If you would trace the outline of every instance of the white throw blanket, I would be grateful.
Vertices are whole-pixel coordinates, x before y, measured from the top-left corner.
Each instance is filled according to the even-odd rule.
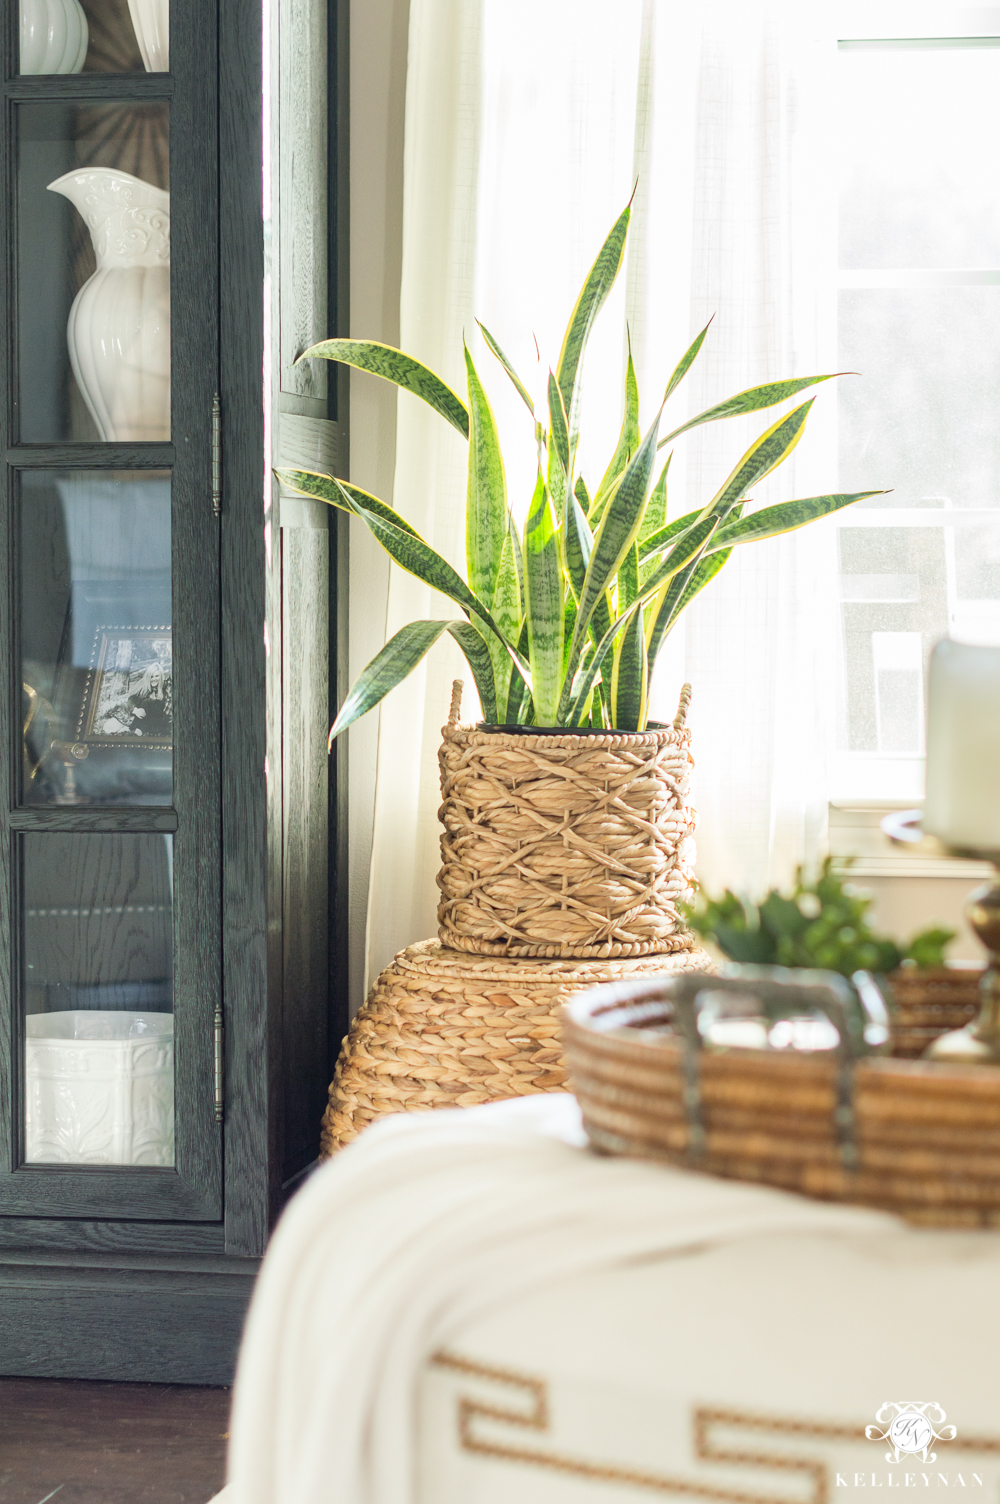
[[[586,1147],[574,1098],[555,1093],[465,1110],[396,1115],[379,1121],[313,1177],[292,1203],[275,1233],[253,1298],[237,1370],[226,1504],[414,1504],[415,1384],[428,1357],[471,1320],[526,1292],[580,1273],[776,1232],[859,1233],[897,1225],[883,1214],[813,1202],[786,1193],[636,1161],[595,1157]]]

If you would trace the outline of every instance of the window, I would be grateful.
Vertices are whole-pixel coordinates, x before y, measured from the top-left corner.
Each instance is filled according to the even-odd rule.
[[[923,792],[924,712],[927,663],[934,643],[946,633],[968,641],[1000,643],[1000,208],[995,165],[1000,153],[1000,12],[945,6],[865,6],[861,27],[844,26],[839,49],[837,130],[840,159],[838,369],[862,373],[839,383],[840,489],[848,491],[883,485],[893,492],[848,509],[839,530],[844,693],[833,789],[835,797],[920,800]]]

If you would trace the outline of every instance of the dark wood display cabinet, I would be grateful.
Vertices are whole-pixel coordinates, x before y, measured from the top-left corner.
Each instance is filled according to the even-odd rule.
[[[4,8],[0,326],[5,460],[2,505],[7,573],[0,596],[3,726],[0,773],[0,1374],[228,1383],[248,1298],[273,1220],[317,1155],[319,1122],[345,1006],[337,882],[344,828],[337,802],[346,770],[327,759],[326,734],[343,656],[345,538],[324,506],[278,495],[270,470],[279,461],[330,472],[345,465],[346,391],[338,369],[294,364],[302,349],[337,328],[344,297],[345,132],[346,8],[336,0],[168,1],[121,0],[8,0]]]

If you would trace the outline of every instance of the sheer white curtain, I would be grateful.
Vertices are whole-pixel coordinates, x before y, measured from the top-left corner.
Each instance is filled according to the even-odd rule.
[[[612,9],[590,0],[412,0],[407,84],[401,344],[464,392],[463,332],[486,381],[501,429],[512,506],[523,514],[535,473],[529,417],[484,346],[474,319],[482,318],[529,385],[541,388],[577,291],[608,227],[637,188],[627,269],[593,332],[585,370],[582,469],[593,485],[603,471],[620,428],[626,316],[648,423],[677,357],[713,313],[716,319],[697,366],[671,404],[671,424],[743,388],[770,379],[831,369],[835,210],[823,146],[833,48],[822,8],[769,0],[620,0]],[[788,876],[822,842],[826,759],[836,701],[836,545],[833,530],[823,525],[736,553],[668,642],[654,685],[654,704],[665,717],[683,680],[692,680],[701,880],[751,889]],[[454,674],[466,679],[465,718],[476,714],[475,690],[454,648],[442,644],[381,710],[367,948],[369,980],[404,945],[436,931],[438,840],[437,744]],[[443,421],[406,395],[400,396],[394,505],[441,551],[464,569],[465,446]],[[675,516],[711,496],[754,436],[777,416],[772,411],[754,425],[728,421],[681,441],[671,470],[670,511]],[[834,392],[826,386],[796,456],[753,498],[756,505],[835,489]],[[385,635],[419,615],[449,616],[447,603],[393,568]]]

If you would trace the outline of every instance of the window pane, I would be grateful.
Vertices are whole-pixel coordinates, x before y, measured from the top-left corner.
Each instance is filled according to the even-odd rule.
[[[922,673],[934,643],[949,630],[945,532],[944,527],[878,528],[843,527],[840,531],[841,577],[847,677],[848,748],[854,752],[919,754],[923,749],[923,698]]]
[[[997,419],[1000,390],[1000,287],[841,290],[839,302],[839,369],[861,374],[844,377],[839,384],[841,486],[845,491],[892,487],[892,496],[874,498],[860,506],[912,506],[1000,507],[1000,424]]]
[[[1000,149],[1000,49],[991,47],[948,49],[903,48],[845,50],[840,54],[841,108],[836,126],[842,140],[841,211],[841,265],[845,268],[994,268],[1000,266],[1000,197],[988,187]]]
[[[167,472],[55,472],[22,472],[21,505],[21,633],[24,728],[23,800],[30,804],[170,804],[172,795],[173,710],[170,481]]]
[[[167,104],[122,103],[75,104],[58,102],[19,105],[18,266],[19,320],[18,422],[21,442],[75,441],[166,441],[170,435],[170,292]]]
[[[26,1030],[26,1162],[46,1162],[170,1166],[174,1159],[172,974],[172,840],[170,836],[45,834],[23,836],[24,902],[24,1007]]]

